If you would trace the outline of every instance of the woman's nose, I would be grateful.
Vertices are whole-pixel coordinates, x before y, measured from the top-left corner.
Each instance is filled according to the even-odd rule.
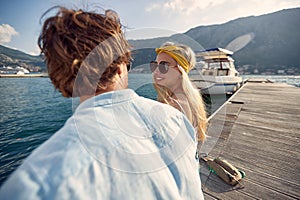
[[[159,68],[157,66],[153,73],[158,74],[160,74]]]

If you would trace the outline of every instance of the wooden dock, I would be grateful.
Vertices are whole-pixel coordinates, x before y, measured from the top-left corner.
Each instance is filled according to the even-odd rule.
[[[200,151],[208,154],[213,157],[219,157],[223,158],[246,173],[246,177],[242,179],[241,184],[233,187],[227,184],[219,178],[216,174],[211,172],[204,161],[200,160],[200,173],[202,184],[202,188],[206,199],[281,199],[300,199],[300,92],[300,88],[281,83],[275,83],[265,80],[248,80],[239,91],[234,94],[209,120],[208,137],[207,141],[201,146]]]

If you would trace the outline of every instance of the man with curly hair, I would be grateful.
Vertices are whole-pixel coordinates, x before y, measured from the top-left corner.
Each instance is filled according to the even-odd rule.
[[[130,46],[124,36],[118,14],[109,9],[103,14],[70,9],[60,7],[56,15],[45,20],[38,42],[47,64],[49,76],[55,88],[61,92],[64,97],[76,97],[80,98],[80,104],[62,128],[44,143],[37,148],[9,178],[3,185],[0,192],[0,199],[139,199],[203,199],[197,162],[194,157],[196,150],[196,142],[194,128],[183,114],[170,106],[148,99],[141,97],[128,87],[128,74],[131,59]]]

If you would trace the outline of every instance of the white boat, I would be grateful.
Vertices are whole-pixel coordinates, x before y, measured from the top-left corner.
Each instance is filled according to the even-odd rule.
[[[214,95],[225,94],[232,94],[242,85],[243,81],[242,77],[239,76],[239,72],[235,69],[234,62],[233,57],[232,59],[233,52],[225,49],[219,48],[210,49],[200,52],[196,52],[196,57],[201,59],[197,64],[196,68],[190,71],[189,76],[194,85],[204,94]]]

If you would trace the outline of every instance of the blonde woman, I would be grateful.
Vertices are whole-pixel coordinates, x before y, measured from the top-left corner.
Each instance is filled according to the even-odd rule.
[[[205,107],[201,96],[198,90],[194,88],[188,76],[188,72],[195,66],[196,61],[195,54],[191,48],[182,44],[175,44],[171,42],[168,42],[163,44],[160,48],[156,48],[157,58],[156,56],[156,61],[152,61],[150,64],[151,71],[153,72],[153,76],[154,86],[158,94],[157,101],[168,104],[176,108],[185,114],[196,129],[198,141],[204,141],[206,136],[207,120]]]

